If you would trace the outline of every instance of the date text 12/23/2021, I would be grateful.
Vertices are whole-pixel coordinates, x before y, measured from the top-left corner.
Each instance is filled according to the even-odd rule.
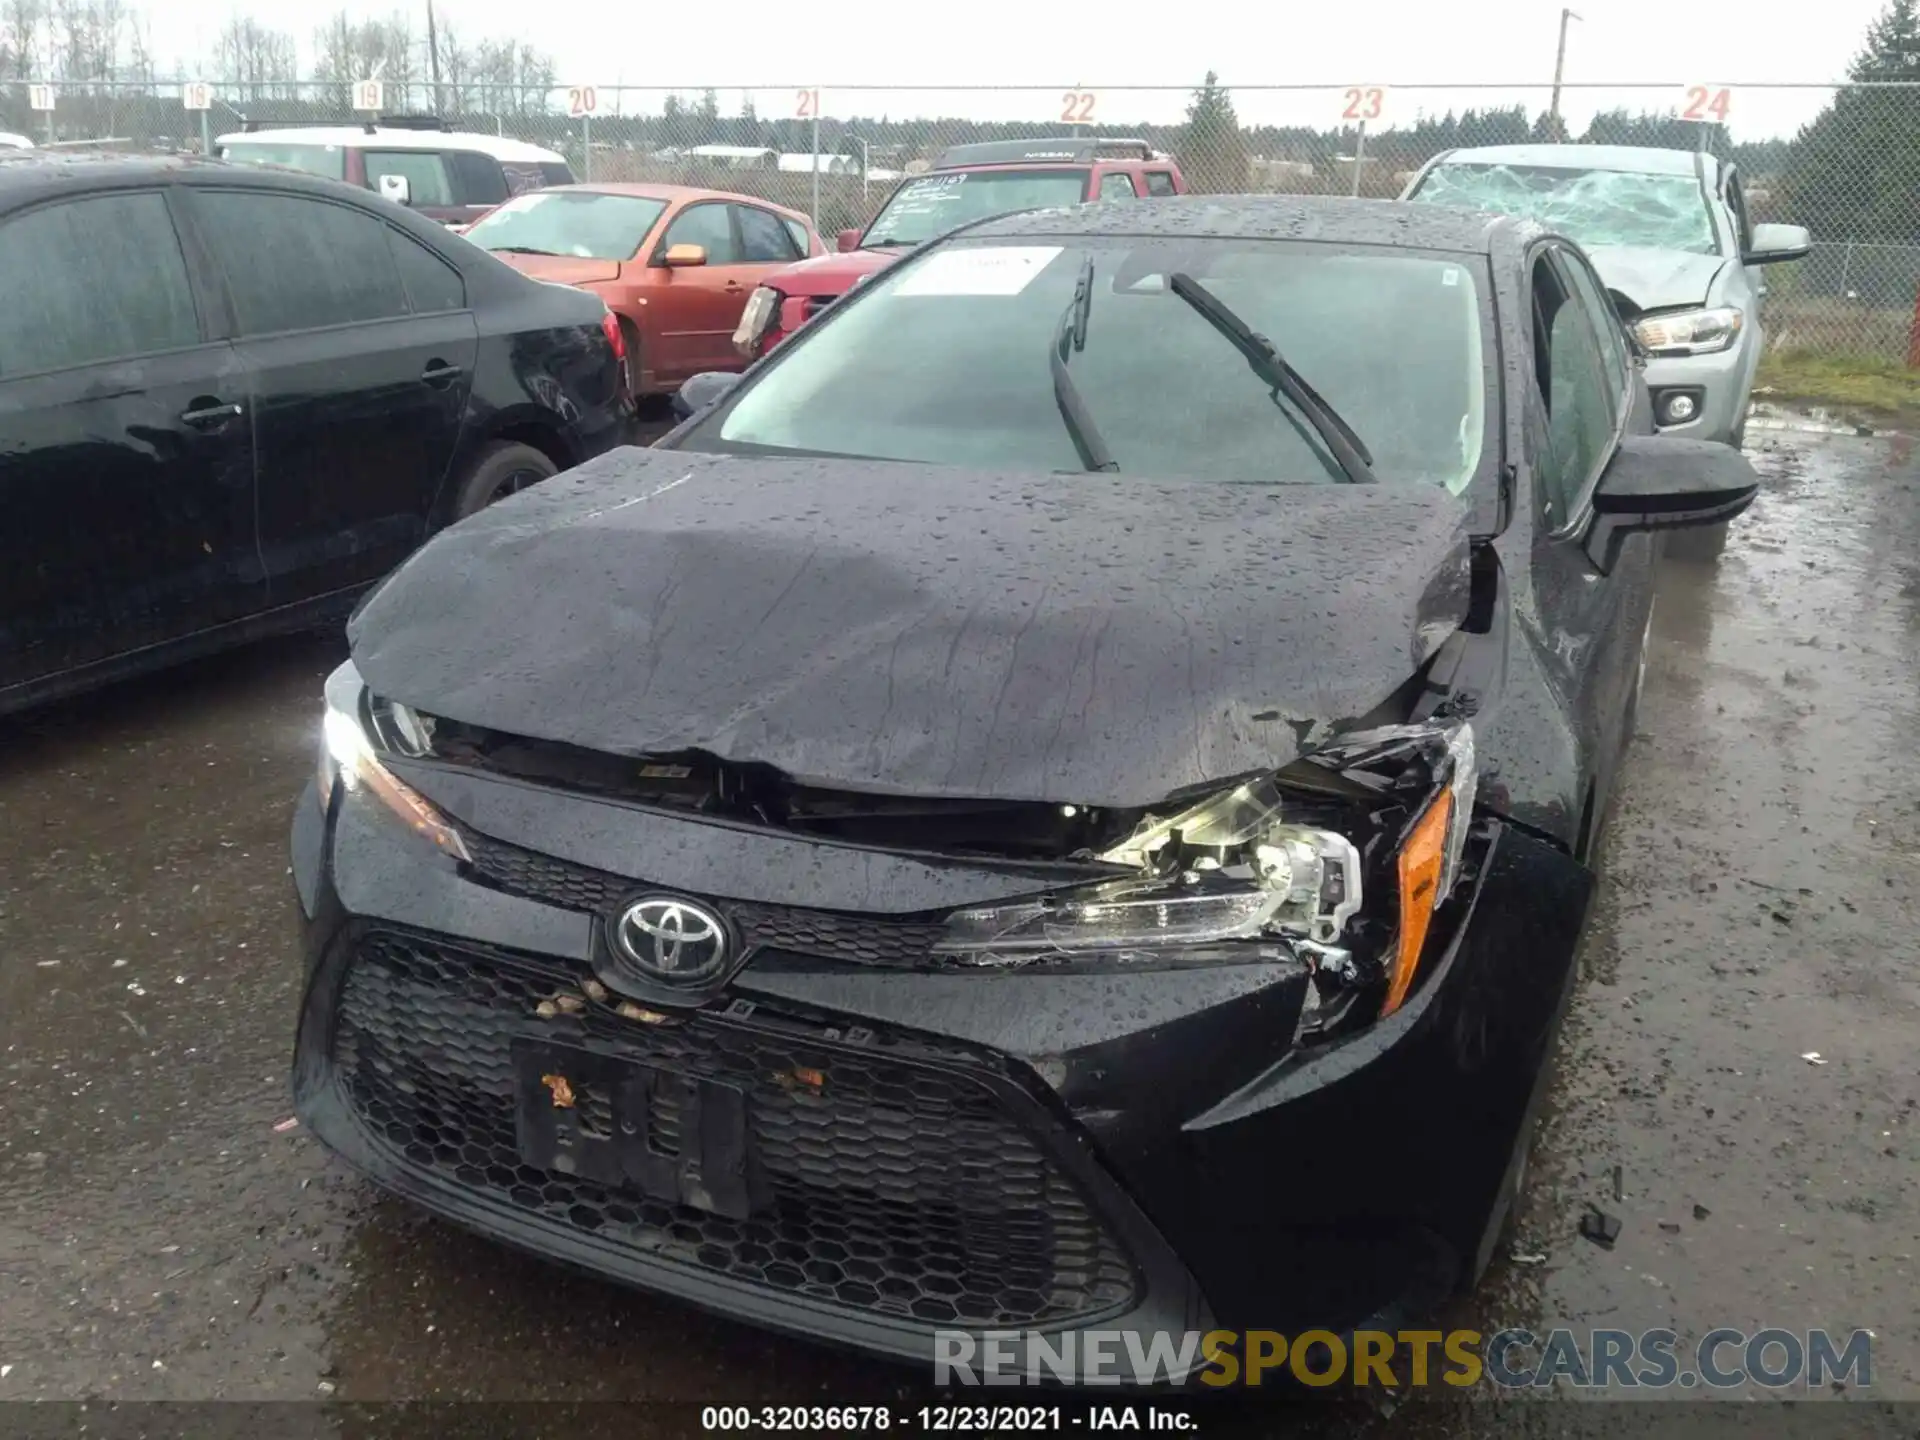
[[[809,1406],[706,1406],[700,1414],[703,1432],[796,1432],[901,1431],[911,1433],[973,1433],[998,1434],[1013,1431],[1186,1431],[1198,1428],[1190,1412],[1170,1405],[1123,1404],[1013,1405],[948,1404],[895,1410],[885,1405]]]

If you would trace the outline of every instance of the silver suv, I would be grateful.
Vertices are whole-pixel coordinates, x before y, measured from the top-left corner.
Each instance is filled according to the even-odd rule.
[[[1645,375],[1661,432],[1740,445],[1762,340],[1759,300],[1765,289],[1753,267],[1805,257],[1811,248],[1807,229],[1789,224],[1751,224],[1737,170],[1709,154],[1666,148],[1542,144],[1457,149],[1439,154],[1416,174],[1401,198],[1528,217],[1581,245],[1611,292],[1625,322],[1649,354]]]

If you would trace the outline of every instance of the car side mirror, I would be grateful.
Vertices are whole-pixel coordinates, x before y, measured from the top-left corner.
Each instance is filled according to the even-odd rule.
[[[668,247],[663,258],[664,264],[669,268],[690,268],[706,266],[708,260],[707,251],[702,245],[681,243]]]
[[[689,377],[673,395],[671,403],[675,417],[684,421],[720,402],[739,383],[741,375],[729,372],[702,372]]]
[[[838,251],[843,253],[856,251],[859,247],[862,232],[856,228],[842,230],[837,234],[836,247]]]
[[[1675,437],[1629,435],[1621,441],[1592,498],[1593,518],[1585,544],[1590,559],[1603,573],[1612,570],[1625,537],[1630,533],[1710,525],[1732,519],[1748,507],[1757,493],[1760,477],[1740,451],[1724,443]]]
[[[1765,265],[1804,258],[1811,253],[1811,237],[1807,227],[1785,224],[1764,223],[1753,226],[1751,247],[1741,256],[1745,265]]]
[[[377,181],[379,194],[384,198],[404,206],[411,204],[410,181],[406,176],[393,174],[380,174]]]

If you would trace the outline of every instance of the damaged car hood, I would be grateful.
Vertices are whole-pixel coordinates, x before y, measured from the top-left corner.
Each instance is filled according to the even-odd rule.
[[[1727,261],[1722,256],[1659,248],[1632,246],[1590,247],[1587,253],[1603,283],[1644,311],[1705,304],[1713,280]]]
[[[433,538],[369,598],[348,626],[354,661],[373,692],[470,724],[624,755],[701,749],[727,760],[765,762],[806,783],[905,793],[1145,807],[1182,788],[1276,766],[1387,698],[1465,618],[1469,596],[1466,503],[1431,486],[1171,484],[1112,476],[997,474],[912,463],[758,458],[624,448],[487,509]]]

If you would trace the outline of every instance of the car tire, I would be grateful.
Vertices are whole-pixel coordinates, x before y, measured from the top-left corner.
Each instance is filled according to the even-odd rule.
[[[1713,561],[1723,553],[1727,544],[1730,522],[1723,521],[1717,524],[1676,530],[1667,537],[1666,553],[1668,557],[1684,561]]]
[[[530,446],[515,442],[496,442],[486,447],[477,458],[458,488],[453,505],[453,519],[464,519],[498,500],[558,473],[558,466],[546,455]]]

